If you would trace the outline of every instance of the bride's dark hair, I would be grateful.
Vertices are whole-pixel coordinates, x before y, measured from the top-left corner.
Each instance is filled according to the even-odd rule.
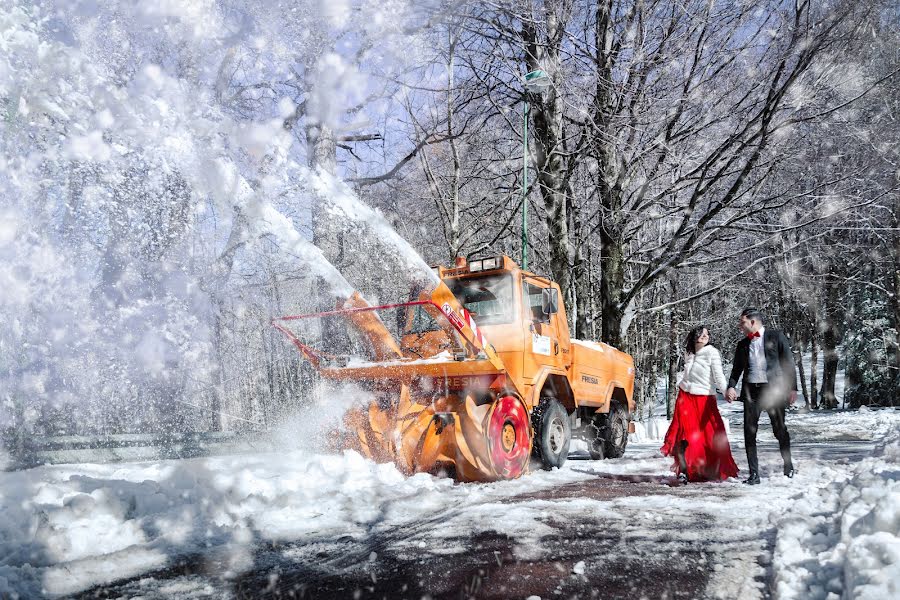
[[[688,333],[685,344],[685,349],[688,354],[695,354],[695,345],[697,340],[704,330],[709,331],[709,327],[702,325],[693,329]],[[711,333],[710,336],[710,340],[707,344],[711,343]]]

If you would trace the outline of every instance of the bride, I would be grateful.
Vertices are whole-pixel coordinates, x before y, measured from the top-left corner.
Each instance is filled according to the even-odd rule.
[[[721,480],[737,476],[738,470],[732,455],[722,419],[716,403],[716,387],[724,393],[727,388],[727,381],[724,375],[719,351],[709,343],[710,339],[709,331],[704,325],[690,330],[685,343],[685,364],[684,375],[681,379],[672,422],[667,432],[661,451],[665,456],[672,456],[676,458],[673,468],[681,482]]]

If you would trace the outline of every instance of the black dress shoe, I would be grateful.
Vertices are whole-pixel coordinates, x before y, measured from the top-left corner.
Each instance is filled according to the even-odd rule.
[[[745,480],[742,482],[745,484],[752,485],[756,485],[760,484],[760,479],[757,473],[751,473],[749,477]]]
[[[785,466],[784,469],[784,475],[789,478],[793,478],[795,471],[793,467]]]

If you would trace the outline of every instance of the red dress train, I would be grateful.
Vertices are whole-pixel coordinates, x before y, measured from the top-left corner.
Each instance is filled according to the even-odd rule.
[[[688,479],[692,481],[702,481],[719,480],[737,476],[738,468],[734,461],[723,422],[718,409],[715,396],[694,395],[679,389],[672,422],[667,432],[661,451],[664,455],[677,457],[673,469],[677,474],[681,471],[676,452],[677,444],[686,441],[685,458]]]

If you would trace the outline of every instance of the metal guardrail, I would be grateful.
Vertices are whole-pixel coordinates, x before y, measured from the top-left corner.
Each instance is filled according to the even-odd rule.
[[[123,434],[96,436],[5,436],[2,445],[9,458],[6,465],[0,464],[0,470],[18,470],[48,464],[99,463],[192,458],[202,456],[274,451],[268,432],[189,432],[185,433],[142,434]]]

